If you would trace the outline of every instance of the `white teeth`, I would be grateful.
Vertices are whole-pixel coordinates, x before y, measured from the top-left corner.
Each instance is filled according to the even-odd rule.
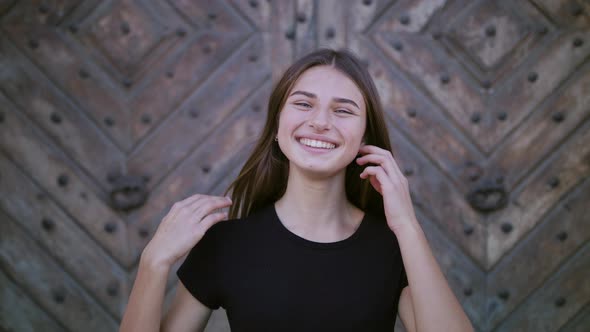
[[[331,149],[335,148],[335,144],[330,143],[306,138],[301,138],[300,141],[303,144],[309,146],[318,148]]]

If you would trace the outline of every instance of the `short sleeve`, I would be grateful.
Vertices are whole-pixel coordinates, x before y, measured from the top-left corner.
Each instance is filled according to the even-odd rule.
[[[214,310],[220,308],[218,278],[218,251],[215,249],[217,236],[214,231],[215,227],[211,227],[200,240],[191,250],[177,271],[177,275],[179,279],[188,291],[201,303]]]

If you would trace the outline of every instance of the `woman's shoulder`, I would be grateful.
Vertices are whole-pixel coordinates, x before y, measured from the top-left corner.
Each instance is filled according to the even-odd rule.
[[[267,220],[270,216],[270,206],[266,206],[245,217],[229,219],[220,221],[214,224],[207,232],[210,236],[218,238],[219,237],[225,238],[235,236],[243,235],[246,233],[256,231],[256,229],[262,226],[264,220]]]

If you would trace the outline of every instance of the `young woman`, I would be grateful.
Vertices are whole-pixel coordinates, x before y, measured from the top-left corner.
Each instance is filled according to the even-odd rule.
[[[240,174],[230,187],[232,198],[197,194],[175,203],[142,253],[138,272],[121,326],[121,331],[203,331],[212,311],[222,306],[226,309],[232,331],[393,331],[398,311],[407,331],[473,331],[470,321],[448,285],[433,255],[414,213],[407,182],[393,157],[378,93],[368,72],[351,52],[322,49],[307,55],[295,62],[277,83],[270,97],[265,128]],[[165,319],[161,318],[166,279],[172,264],[188,253],[187,258],[177,272],[179,279],[176,295]],[[229,207],[229,214],[217,210]]]

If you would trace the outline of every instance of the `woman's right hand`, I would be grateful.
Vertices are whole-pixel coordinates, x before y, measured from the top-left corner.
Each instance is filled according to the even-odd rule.
[[[151,263],[164,268],[169,268],[179,259],[191,250],[198,242],[212,225],[227,218],[227,212],[219,212],[213,213],[213,211],[230,206],[232,203],[229,197],[212,196],[199,194],[196,194],[181,201],[175,203],[167,215],[163,218],[154,235],[142,253],[142,258],[150,261]]]

